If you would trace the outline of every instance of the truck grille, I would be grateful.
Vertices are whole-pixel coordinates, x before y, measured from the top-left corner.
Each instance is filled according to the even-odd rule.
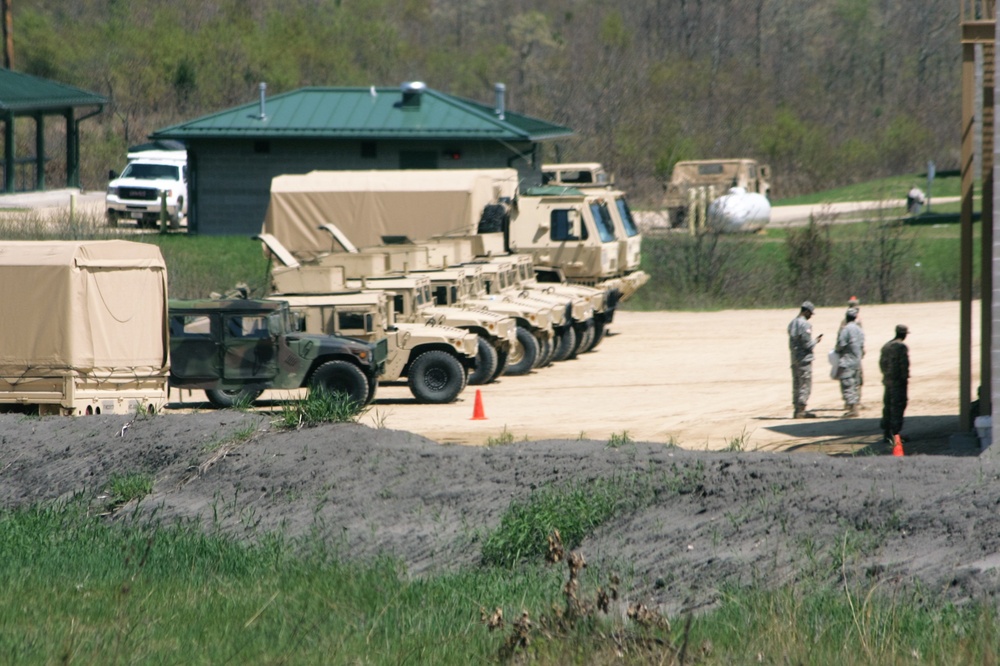
[[[147,201],[155,201],[159,199],[159,190],[151,188],[127,187],[122,187],[119,191],[119,196],[123,199]]]
[[[388,355],[388,338],[381,338],[375,343],[374,360],[376,364],[380,363],[386,360]]]

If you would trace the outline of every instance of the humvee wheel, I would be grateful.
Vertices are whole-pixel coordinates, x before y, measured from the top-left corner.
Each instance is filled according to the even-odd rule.
[[[539,353],[539,346],[538,341],[532,333],[519,325],[516,329],[516,340],[509,353],[509,364],[505,372],[506,375],[515,376],[528,374],[534,365]]]
[[[505,373],[509,363],[510,357],[510,352],[508,348],[503,350],[498,350],[498,360],[496,369],[493,376],[489,379],[492,382]]]
[[[498,358],[496,349],[486,340],[482,337],[479,337],[477,347],[476,368],[468,377],[468,383],[471,385],[479,385],[489,383],[494,377],[498,363]]]
[[[210,403],[216,407],[221,408],[229,408],[237,406],[250,406],[262,394],[263,390],[244,388],[235,389],[206,389],[205,393]]]
[[[344,393],[353,401],[359,405],[367,404],[369,391],[369,382],[363,372],[355,365],[347,361],[333,360],[323,364],[315,370],[309,382],[311,387],[321,386],[330,393]]]
[[[374,378],[369,381],[369,385],[367,397],[365,404],[370,404],[374,399],[376,392],[378,384],[378,379]]]
[[[589,319],[583,324],[577,324],[577,343],[575,348],[570,357],[571,358],[576,358],[578,354],[584,353],[589,350],[594,338],[594,323],[593,319]]]
[[[562,332],[558,337],[553,360],[558,362],[563,361],[568,359],[576,346],[576,332],[573,326],[565,326]]]
[[[419,402],[440,404],[453,402],[465,387],[467,379],[465,368],[454,356],[447,352],[439,350],[432,350],[423,353],[414,360],[408,369],[408,381],[411,392]]]
[[[593,341],[588,350],[588,351],[596,347],[601,341],[607,331],[606,324],[603,319],[599,320],[595,317],[594,324],[595,322]]]

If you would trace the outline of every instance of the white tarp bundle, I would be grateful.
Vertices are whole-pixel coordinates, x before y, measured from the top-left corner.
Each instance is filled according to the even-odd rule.
[[[107,241],[0,241],[0,374],[5,376],[47,374],[57,371],[104,375],[126,372],[137,375],[160,374],[168,367],[169,342],[166,331],[167,305],[167,280],[165,263],[158,247],[146,243],[113,240]]]
[[[342,250],[329,233],[318,229],[321,224],[333,223],[357,248],[381,245],[383,236],[405,236],[414,241],[424,240],[436,235],[474,233],[484,206],[503,196],[513,196],[517,189],[518,173],[515,169],[438,170],[358,171],[315,171],[307,174],[278,176],[272,180],[270,201],[262,232],[271,234],[300,259],[311,259],[322,253]]]

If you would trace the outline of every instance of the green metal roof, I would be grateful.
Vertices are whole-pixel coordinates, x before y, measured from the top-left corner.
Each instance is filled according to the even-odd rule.
[[[60,109],[79,106],[104,105],[108,100],[103,96],[70,86],[22,73],[0,68],[0,110],[16,113]]]
[[[419,104],[405,105],[401,88],[329,88],[309,87],[265,98],[264,119],[260,118],[260,102],[248,104],[156,131],[151,136],[158,139],[237,138],[473,139],[477,140],[534,141],[571,135],[572,129],[506,110],[503,120],[488,106],[426,88],[419,94]]]

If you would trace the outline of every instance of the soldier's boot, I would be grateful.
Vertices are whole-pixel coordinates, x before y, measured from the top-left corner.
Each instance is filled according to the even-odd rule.
[[[797,419],[804,418],[805,411],[804,407],[795,406],[793,415],[792,419]]]
[[[853,404],[855,405],[850,405],[844,415],[845,419],[846,418],[860,417],[860,412],[857,404]]]

